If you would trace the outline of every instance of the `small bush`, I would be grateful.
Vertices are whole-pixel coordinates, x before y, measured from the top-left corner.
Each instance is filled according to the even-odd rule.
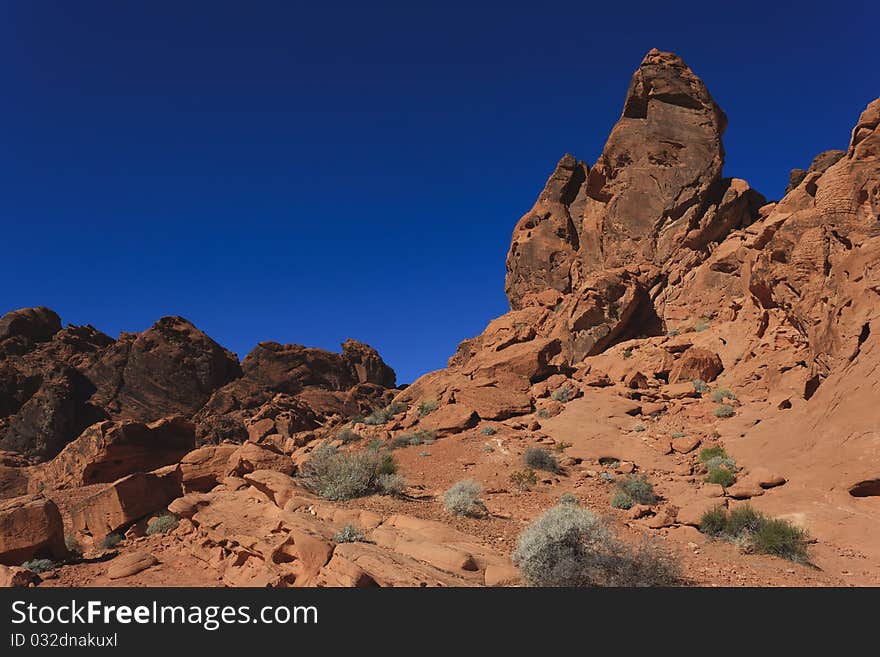
[[[419,454],[420,457],[427,457],[431,455],[430,452],[426,451],[421,451]]]
[[[734,400],[737,398],[730,389],[726,387],[722,387],[715,390],[712,394],[712,400],[717,403],[722,403],[725,399]]]
[[[808,561],[808,547],[809,539],[805,531],[789,522],[781,519],[767,519],[751,535],[750,548],[753,552],[777,556],[790,561],[804,563]]]
[[[625,492],[621,491],[617,491],[613,496],[611,502],[611,506],[614,508],[627,510],[633,507],[635,503],[633,499]]]
[[[530,586],[551,587],[594,586],[667,586],[680,581],[680,568],[674,559],[651,544],[644,544],[635,549],[619,541],[600,518],[576,504],[566,503],[551,508],[531,524],[521,535],[512,557],[513,563],[519,568],[523,581]]]
[[[101,542],[101,549],[111,549],[115,547],[121,543],[125,539],[122,533],[117,532],[113,532],[106,535]]]
[[[806,563],[809,557],[808,550],[809,538],[805,531],[786,520],[769,518],[747,505],[740,505],[728,514],[723,507],[717,507],[706,512],[701,519],[700,531],[710,536],[739,543],[747,552],[777,556],[792,561]]]
[[[719,505],[712,508],[703,513],[700,520],[699,531],[704,534],[714,537],[719,537],[724,534],[727,523],[727,513],[725,508]]]
[[[623,351],[623,358],[628,359],[632,357],[633,353],[632,348],[628,348]]]
[[[694,327],[694,331],[698,332],[702,332],[708,329],[710,325],[709,324],[709,320],[706,318],[701,318]]]
[[[578,499],[573,493],[567,492],[560,496],[559,501],[560,504],[580,504]]]
[[[655,503],[657,499],[653,489],[653,485],[647,481],[646,475],[629,475],[625,479],[617,480],[616,485],[618,492],[623,493],[629,497],[635,503],[650,505]]]
[[[509,476],[511,483],[518,489],[522,491],[527,491],[538,482],[536,474],[532,469],[524,469],[511,473]]]
[[[418,406],[418,414],[421,418],[426,416],[438,408],[439,404],[437,400],[433,399],[429,399],[421,402]]]
[[[726,458],[727,454],[723,448],[719,446],[714,446],[702,449],[699,456],[699,460],[704,463],[705,463],[714,458],[719,457]]]
[[[495,451],[495,448],[490,445],[483,445],[481,449],[482,449],[483,452],[490,453]]]
[[[179,524],[179,519],[174,514],[168,513],[164,513],[164,514],[151,518],[147,524],[146,535],[164,534],[176,528]]]
[[[303,475],[307,487],[322,498],[332,500],[347,500],[377,492],[379,488],[379,479],[381,475],[396,473],[396,464],[392,455],[374,450],[359,452],[341,452],[332,445],[325,443],[316,449],[303,467]]]
[[[672,434],[671,435],[672,438],[682,438],[686,437],[686,433],[682,432],[676,432]]]
[[[365,542],[365,537],[363,532],[352,524],[347,524],[335,535],[334,539],[336,543],[342,543]]]
[[[721,418],[727,418],[731,417],[735,415],[735,411],[734,407],[728,404],[720,404],[714,411],[714,416]]]
[[[485,427],[481,429],[481,434],[484,435],[490,436],[494,435],[498,432],[497,431],[494,427],[490,426]]]
[[[676,329],[671,329],[673,330],[669,330],[666,334],[667,337],[674,337],[679,335],[679,331]]]
[[[373,412],[364,419],[364,423],[371,425],[381,425],[386,423],[394,416],[407,410],[407,405],[400,402],[393,402],[384,408]]]
[[[46,572],[56,569],[56,563],[48,559],[33,559],[22,564],[22,567],[32,571],[37,574]]]
[[[362,436],[349,428],[345,428],[336,435],[336,438],[344,444],[348,444],[362,440]]]
[[[542,419],[546,419],[550,417],[550,412],[546,409],[541,408],[543,409],[539,409],[536,413],[537,417],[541,418]]]
[[[77,539],[74,534],[66,534],[65,537],[65,545],[68,551],[74,554],[82,554],[82,549],[81,545]]]
[[[714,469],[723,468],[735,473],[738,470],[735,462],[732,458],[725,456],[716,456],[705,462],[705,467],[710,471]]]
[[[556,390],[551,394],[551,398],[556,401],[566,403],[573,397],[573,391],[567,386],[562,386]]]
[[[456,515],[474,517],[479,517],[485,515],[486,511],[485,505],[479,498],[482,488],[479,483],[469,479],[457,482],[446,491],[444,495],[444,505],[447,511]]]
[[[551,453],[544,449],[540,448],[528,448],[524,453],[523,457],[525,464],[532,468],[546,471],[554,473],[558,473],[560,469],[559,465],[556,459]]]
[[[696,393],[703,394],[708,392],[709,388],[708,384],[704,381],[700,379],[695,379],[691,382]]]
[[[383,494],[395,496],[401,496],[406,486],[406,479],[401,475],[396,473],[380,474],[377,480],[378,490]]]
[[[709,470],[709,472],[704,480],[708,483],[719,484],[725,488],[732,486],[736,482],[736,478],[735,474],[726,468],[722,467],[717,467]]]
[[[646,427],[643,425],[639,424],[634,427],[633,431],[638,433],[646,431]]]

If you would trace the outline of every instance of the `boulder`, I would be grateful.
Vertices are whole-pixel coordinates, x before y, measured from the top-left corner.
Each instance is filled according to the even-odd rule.
[[[192,492],[207,492],[219,483],[228,474],[230,456],[239,449],[237,445],[224,444],[222,445],[207,445],[196,449],[183,456],[180,461],[180,467],[183,491],[187,493]]]
[[[669,375],[669,382],[673,384],[684,382],[690,382],[697,379],[707,382],[714,381],[723,370],[723,364],[718,354],[700,347],[689,347],[679,358],[675,363]]]
[[[61,559],[66,557],[68,552],[65,545],[64,528],[60,511],[53,501],[41,495],[26,495],[6,500],[0,501],[0,564],[16,566],[35,558]]]
[[[144,551],[135,551],[123,554],[112,560],[106,572],[107,577],[112,580],[124,578],[141,572],[159,563],[158,559],[153,555]]]

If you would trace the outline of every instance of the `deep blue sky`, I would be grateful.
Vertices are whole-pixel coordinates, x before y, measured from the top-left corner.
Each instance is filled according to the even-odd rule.
[[[729,117],[726,174],[743,177],[770,198],[780,196],[791,167],[804,167],[819,150],[845,147],[851,127],[867,102],[880,94],[875,13],[868,2],[640,2],[424,3],[165,2],[7,1],[0,3],[0,240],[0,310],[47,304],[72,324],[90,323],[110,334],[143,330],[163,314],[182,314],[241,357],[263,338],[335,349],[349,335],[376,346],[404,383],[443,365],[460,340],[479,333],[488,321],[508,309],[503,292],[504,262],[513,224],[532,204],[558,158],[567,150],[592,164],[619,114],[630,75],[650,47],[676,51],[702,77]]]

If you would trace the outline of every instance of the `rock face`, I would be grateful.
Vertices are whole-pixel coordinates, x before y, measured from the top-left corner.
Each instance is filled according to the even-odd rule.
[[[40,495],[27,495],[0,502],[0,564],[16,566],[34,558],[60,559],[67,555],[61,515],[55,503]]]
[[[164,317],[142,334],[123,334],[117,342],[105,352],[88,373],[97,388],[93,402],[105,409],[112,418],[150,422],[169,415],[191,415],[204,405],[214,391],[242,374],[238,359],[182,317]]]

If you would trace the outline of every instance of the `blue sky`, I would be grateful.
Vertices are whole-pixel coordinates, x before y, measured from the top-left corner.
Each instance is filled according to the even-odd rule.
[[[110,334],[145,329],[162,315],[181,314],[242,357],[261,339],[334,349],[348,336],[373,344],[405,383],[444,364],[457,345],[507,309],[503,288],[505,258],[514,222],[531,206],[558,158],[567,151],[592,164],[619,114],[630,76],[650,47],[678,52],[702,78],[728,115],[726,174],[745,178],[769,198],[781,196],[791,167],[805,167],[820,150],[845,147],[851,127],[866,104],[880,94],[875,18],[866,2],[735,3],[432,3],[156,2],[55,2],[20,0],[0,4],[0,82],[2,86],[0,157],[0,310],[47,304],[72,324],[90,323]]]

